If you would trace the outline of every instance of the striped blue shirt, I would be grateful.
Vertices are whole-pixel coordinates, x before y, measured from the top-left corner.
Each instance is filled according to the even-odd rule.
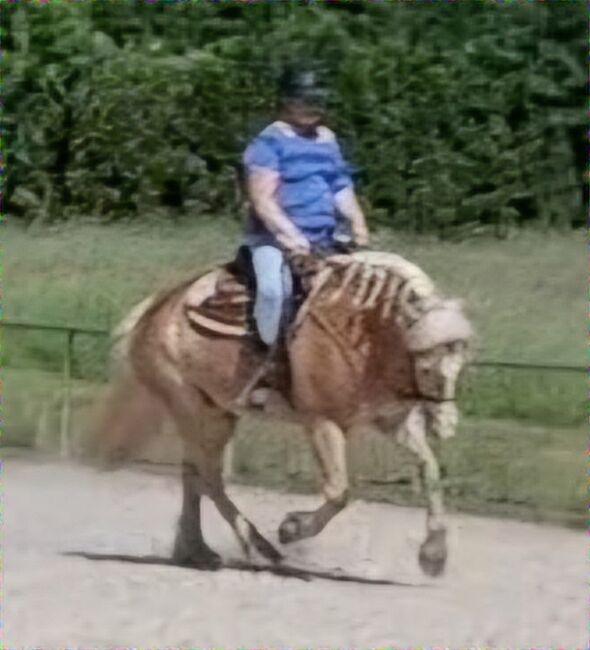
[[[353,184],[349,169],[343,158],[334,133],[325,127],[319,127],[316,138],[307,138],[299,135],[285,122],[275,122],[263,130],[248,146],[242,159],[247,172],[263,168],[279,172],[280,178],[278,197],[281,208],[311,243],[330,243],[336,224],[337,211],[334,198],[337,193]],[[252,246],[276,243],[274,238],[255,213],[251,212],[246,232],[245,243]]]

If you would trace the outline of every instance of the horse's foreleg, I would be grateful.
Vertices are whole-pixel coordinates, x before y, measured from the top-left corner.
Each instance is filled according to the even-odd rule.
[[[308,430],[309,438],[321,471],[322,483],[322,492],[326,500],[317,510],[308,512],[292,512],[287,515],[279,527],[279,538],[282,543],[287,543],[316,535],[324,528],[333,517],[345,507],[348,500],[348,481],[346,461],[346,441],[343,431],[332,421],[323,419],[314,421]]]
[[[444,571],[447,555],[445,515],[439,465],[437,460],[427,440],[427,426],[425,413],[417,406],[410,413],[402,427],[401,435],[398,439],[410,449],[417,457],[420,464],[421,476],[427,499],[427,537],[420,550],[419,561],[422,568],[425,573],[432,576],[438,576]]]
[[[220,513],[233,529],[245,553],[249,556],[254,548],[262,555],[274,562],[280,561],[282,556],[239,511],[226,493],[222,476],[223,452],[226,445],[233,435],[236,417],[202,400],[194,400],[177,401],[172,410],[179,430],[184,440],[183,505],[176,548],[194,550],[189,557],[191,561],[194,554],[199,558],[204,554],[208,558],[212,552],[207,550],[202,539],[200,524],[199,502],[201,496],[208,496],[214,503]]]

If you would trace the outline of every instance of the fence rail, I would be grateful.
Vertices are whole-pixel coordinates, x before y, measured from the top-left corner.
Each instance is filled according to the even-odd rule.
[[[66,457],[71,455],[72,440],[71,433],[72,409],[73,367],[75,362],[74,355],[74,343],[77,336],[84,336],[99,337],[106,340],[110,335],[109,331],[104,329],[73,325],[37,323],[5,320],[1,324],[7,329],[59,333],[63,334],[63,353],[61,369],[61,380],[59,422],[59,446],[61,456]],[[537,364],[513,362],[490,360],[472,361],[471,366],[477,368],[493,368],[519,371],[526,370],[538,371],[546,373],[551,372],[584,373],[586,369],[579,366],[548,364]]]
[[[71,454],[71,438],[70,431],[71,427],[72,405],[71,393],[72,385],[72,373],[73,351],[75,336],[80,335],[98,337],[109,337],[109,331],[102,329],[60,324],[33,323],[20,321],[5,321],[0,324],[7,329],[18,330],[63,333],[64,339],[62,374],[61,405],[60,414],[59,441],[60,455],[66,459]]]
[[[38,331],[70,332],[74,334],[79,334],[101,336],[109,336],[110,334],[107,330],[94,328],[83,327],[68,325],[46,324],[30,323],[18,321],[7,321],[5,320],[0,323],[4,327],[11,329],[40,330]]]
[[[1,321],[1,325],[9,329],[17,329],[62,332],[66,335],[70,348],[70,354],[74,337],[78,334],[102,337],[109,337],[110,333],[108,330],[70,325],[29,323],[20,321],[5,321]],[[545,363],[537,364],[526,362],[512,362],[493,360],[481,360],[471,362],[471,366],[475,367],[490,368],[499,368],[529,370],[585,373],[589,370],[582,366],[565,365]]]
[[[537,364],[499,361],[487,360],[475,361],[469,365],[476,367],[499,368],[522,370],[554,371],[563,372],[586,373],[587,369],[581,366],[562,365],[550,364]]]

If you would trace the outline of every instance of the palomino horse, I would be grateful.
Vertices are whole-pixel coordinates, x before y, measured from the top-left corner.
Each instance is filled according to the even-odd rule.
[[[173,559],[202,568],[217,568],[222,561],[207,545],[201,532],[200,497],[208,495],[233,529],[246,555],[255,551],[275,563],[282,559],[281,553],[244,517],[226,493],[222,473],[222,455],[241,414],[253,410],[289,417],[303,424],[320,468],[324,503],[314,511],[288,513],[279,528],[279,541],[284,544],[315,535],[348,503],[348,485],[345,450],[348,433],[355,427],[369,425],[409,448],[419,460],[427,501],[427,537],[420,550],[419,561],[426,574],[439,575],[446,561],[446,535],[439,467],[429,442],[430,437],[448,437],[456,431],[457,413],[454,400],[457,380],[464,363],[472,330],[457,301],[443,299],[421,269],[394,254],[362,252],[325,258],[305,279],[306,295],[288,332],[284,355],[261,376],[256,369],[266,366],[251,323],[251,290],[231,265],[213,271],[137,306],[117,330],[118,373],[98,442],[105,456],[124,456],[166,412],[172,419],[183,442],[183,500]]]

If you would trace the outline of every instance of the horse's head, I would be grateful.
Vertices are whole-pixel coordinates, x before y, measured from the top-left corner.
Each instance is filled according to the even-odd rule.
[[[440,300],[421,316],[409,329],[407,335],[409,349],[415,354],[417,381],[424,392],[440,395],[440,399],[454,399],[456,381],[467,359],[470,342],[473,336],[472,326],[463,313],[461,302],[454,300]]]
[[[441,344],[430,350],[422,351],[414,355],[415,376],[420,394],[430,399],[437,401],[453,400],[455,397],[457,384],[462,371],[466,362],[467,341],[458,340],[453,342]]]
[[[456,301],[442,301],[438,307],[429,311],[410,328],[408,335],[409,348],[413,352],[415,379],[419,394],[424,397],[431,420],[431,429],[444,439],[454,434],[458,416],[455,401],[458,382],[468,360],[473,332],[471,325],[462,312],[460,304]]]

